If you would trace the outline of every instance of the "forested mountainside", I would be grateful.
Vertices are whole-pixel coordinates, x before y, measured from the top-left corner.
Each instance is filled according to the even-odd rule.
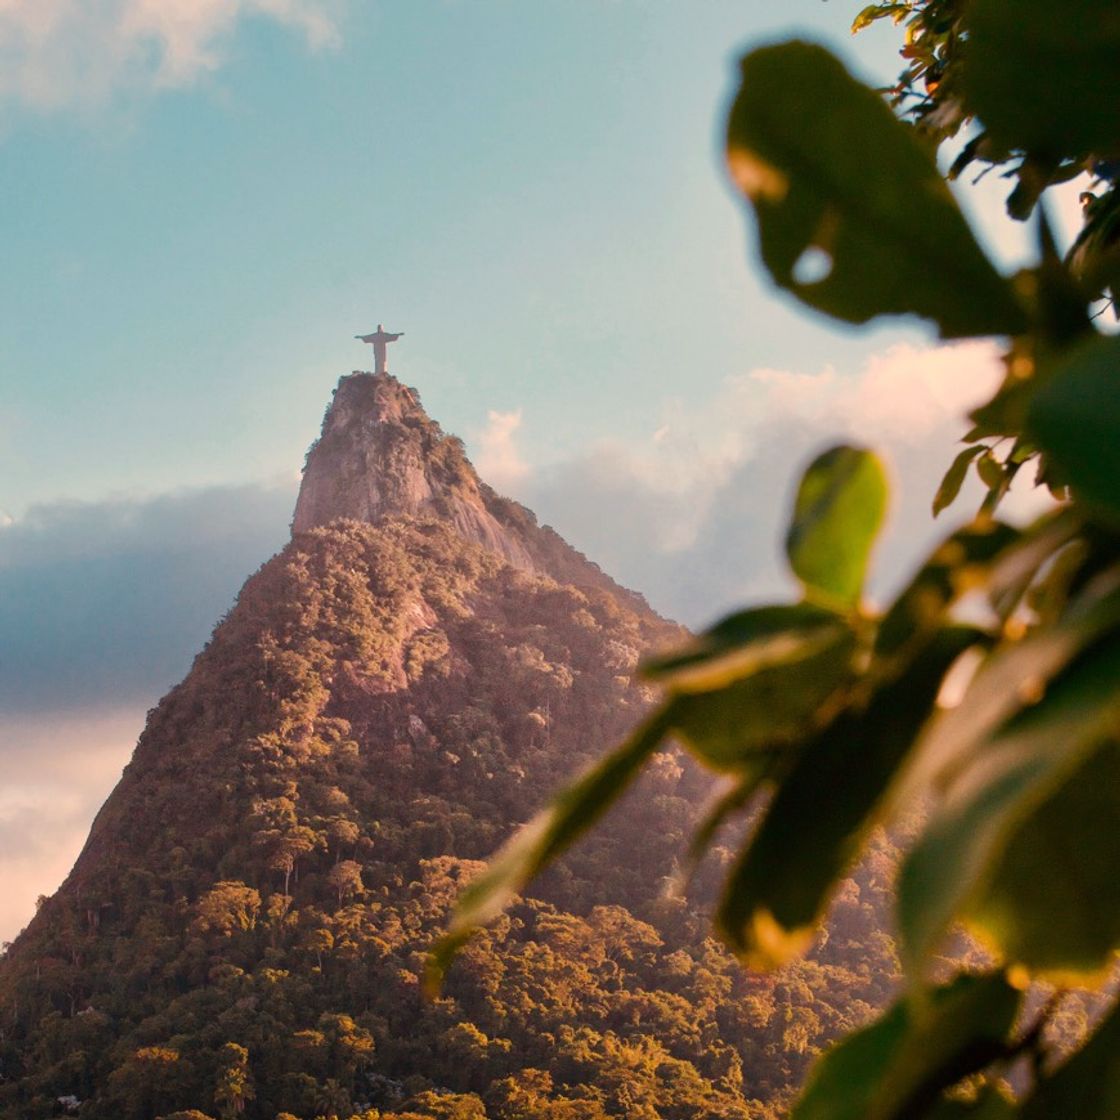
[[[892,854],[884,844],[847,884],[811,957],[773,974],[749,974],[707,937],[702,903],[721,869],[706,865],[687,901],[665,891],[707,792],[708,778],[667,752],[605,826],[551,870],[518,905],[465,948],[437,1000],[420,994],[424,957],[460,884],[553,790],[634,724],[649,700],[632,673],[641,651],[681,635],[520,508],[481,485],[458,445],[423,414],[413,394],[387,375],[344,377],[308,465],[291,543],[251,578],[184,680],[153,710],[132,761],[98,817],[73,872],[0,961],[0,1115],[11,1118],[297,1117],[694,1120],[775,1118],[817,1050],[886,999],[896,974],[893,947],[881,928]]]

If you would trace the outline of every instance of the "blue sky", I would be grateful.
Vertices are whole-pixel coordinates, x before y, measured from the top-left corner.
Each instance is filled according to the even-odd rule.
[[[354,336],[382,323],[406,336],[391,349],[390,369],[419,390],[432,416],[465,439],[481,471],[668,614],[696,625],[725,607],[781,588],[776,542],[796,467],[835,435],[856,434],[885,446],[909,506],[880,562],[888,584],[933,530],[922,512],[967,404],[995,374],[989,347],[938,348],[923,325],[907,321],[846,332],[779,297],[755,268],[753,234],[723,176],[719,137],[739,53],[747,45],[800,32],[835,48],[866,79],[885,83],[898,69],[896,33],[886,28],[853,40],[846,30],[859,5],[836,0],[567,0],[11,0],[0,8],[0,657],[0,872],[9,886],[0,907],[0,937],[12,934],[69,867],[98,805],[119,774],[149,708],[182,674],[246,576],[284,542],[299,467],[338,376],[370,363]],[[968,196],[986,237],[1008,264],[1022,256],[1022,237],[998,223],[1000,183]]]
[[[523,408],[523,440],[534,460],[551,460],[602,436],[638,440],[660,427],[659,403],[667,394],[707,390],[743,364],[857,362],[884,332],[845,337],[772,296],[747,265],[745,227],[719,168],[718,132],[739,45],[800,26],[851,55],[872,78],[894,72],[893,42],[848,37],[849,6],[812,0],[783,4],[593,0],[562,4],[507,2],[303,4],[333,22],[325,42],[310,43],[301,28],[249,11],[209,42],[210,65],[161,77],[159,52],[186,49],[152,37],[146,55],[60,105],[40,108],[10,93],[0,105],[0,192],[5,200],[0,335],[0,508],[15,517],[35,502],[245,480],[292,471],[312,436],[336,375],[366,363],[352,335],[382,322],[407,334],[393,361],[447,427],[471,435],[492,408]],[[102,2],[106,27],[131,1]],[[203,8],[196,0],[168,0],[172,7]]]

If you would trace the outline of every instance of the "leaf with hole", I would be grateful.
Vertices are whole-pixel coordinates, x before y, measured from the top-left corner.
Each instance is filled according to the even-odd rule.
[[[762,258],[775,281],[814,308],[849,322],[862,323],[878,315],[913,313],[936,321],[944,338],[1016,332],[1024,326],[1024,315],[1009,283],[997,273],[975,240],[925,144],[897,119],[879,95],[851,77],[838,60],[818,45],[792,42],[753,51],[741,61],[741,86],[728,122],[727,153],[731,176],[750,202],[757,217]],[[811,275],[803,275],[798,265],[807,253],[815,265]]]

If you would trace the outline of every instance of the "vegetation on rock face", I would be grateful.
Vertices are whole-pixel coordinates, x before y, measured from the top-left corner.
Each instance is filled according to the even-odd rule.
[[[881,0],[857,17],[857,28],[885,17],[906,25],[908,68],[892,95],[918,128],[908,127],[821,47],[795,41],[747,54],[728,126],[728,164],[757,221],[761,256],[774,281],[811,306],[850,323],[904,311],[933,320],[943,337],[1007,337],[1005,383],[980,409],[934,503],[935,513],[953,502],[972,463],[989,492],[976,519],[948,534],[886,611],[874,610],[860,594],[887,487],[873,452],[840,446],[817,458],[801,481],[786,544],[801,601],[741,611],[669,656],[646,661],[645,678],[662,685],[662,703],[638,732],[510,842],[463,896],[432,967],[437,974],[474,926],[551,862],[674,737],[700,762],[732,777],[733,788],[695,835],[701,852],[730,814],[761,798],[760,818],[727,872],[716,923],[725,944],[751,965],[773,968],[805,950],[828,903],[874,829],[925,797],[930,809],[901,868],[897,912],[906,991],[879,1020],[849,1037],[818,1064],[792,1114],[796,1119],[1115,1116],[1120,1010],[1113,1008],[1068,1062],[1051,1045],[1063,1000],[1034,1009],[1022,994],[1031,980],[1102,980],[1120,940],[1120,854],[1114,842],[1120,773],[1120,339],[1096,331],[1093,304],[1111,297],[1120,276],[1115,178],[1120,148],[1120,16],[1113,0]],[[975,241],[935,165],[935,146],[966,130],[954,175],[979,159],[1016,180],[1007,207],[1015,219],[1036,215],[1040,263],[1012,278],[1002,277]],[[1096,177],[1083,198],[1087,224],[1065,260],[1058,258],[1042,206],[1047,188],[1083,172]],[[1031,525],[1015,529],[995,516],[1013,478],[1030,463],[1061,504]],[[943,955],[954,926],[963,922],[991,949],[987,966],[947,970]],[[1023,1057],[1029,1060],[1012,1093],[1004,1078]]]
[[[105,807],[71,876],[0,963],[0,1115],[23,1120],[66,1114],[117,1120],[169,1117],[409,1117],[697,1120],[772,1117],[827,1042],[860,1023],[892,995],[896,966],[892,944],[880,934],[892,851],[885,842],[838,899],[831,933],[808,959],[765,978],[748,975],[710,938],[698,906],[662,892],[706,792],[707,778],[672,751],[662,756],[609,827],[573,851],[464,952],[435,1002],[421,995],[423,963],[456,894],[518,820],[644,713],[652,694],[631,679],[639,653],[682,636],[629,596],[594,587],[583,590],[513,568],[439,521],[397,517],[375,526],[345,521],[302,534],[252,578],[187,677],[152,713],[134,759]],[[711,893],[723,856],[701,869],[701,893]]]

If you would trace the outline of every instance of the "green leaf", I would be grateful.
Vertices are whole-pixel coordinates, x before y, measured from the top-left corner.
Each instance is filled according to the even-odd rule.
[[[846,1038],[814,1066],[803,1095],[791,1113],[791,1120],[906,1120],[926,1114],[943,1089],[982,1069],[1005,1050],[1021,996],[999,973],[981,976],[963,975],[919,1001],[899,1001],[875,1024]]]
[[[1120,940],[1120,856],[1115,843],[1115,822],[1120,820],[1120,745],[1113,741],[1098,747],[1063,786],[1020,822],[990,872],[989,881],[966,911],[967,920],[1000,948],[1005,958],[1057,978],[1083,978],[1103,968]],[[1113,703],[1120,702],[1120,681],[1113,680]],[[1113,661],[1114,672],[1120,670],[1119,657]],[[1077,729],[1071,729],[1070,738],[1081,737]]]
[[[707,766],[720,771],[755,772],[765,761],[759,753],[786,750],[818,727],[832,697],[851,682],[856,641],[853,632],[845,627],[834,634],[830,645],[818,644],[816,652],[785,664],[772,665],[716,691],[678,694],[671,708],[672,727],[696,757]]]
[[[734,783],[714,800],[699,822],[690,838],[681,880],[686,882],[702,859],[715,836],[726,821],[732,814],[744,808],[757,788],[757,782],[749,778]]]
[[[900,876],[898,905],[904,964],[918,976],[953,921],[979,908],[976,917],[982,918],[984,894],[1017,827],[1067,779],[1115,724],[1120,685],[1120,640],[1114,636],[1092,641],[1120,619],[1120,595],[1112,595],[1081,616],[1037,634],[991,657],[975,678],[960,705],[942,715],[916,752],[916,772],[933,773],[939,798],[927,827],[904,863]],[[1040,959],[1047,955],[1046,943],[1031,946],[1030,957]],[[1055,928],[1054,945],[1070,943],[1065,933]],[[1002,936],[999,928],[986,927],[993,937]]]
[[[864,7],[853,21],[851,28],[853,34],[863,30],[880,19],[890,17],[893,22],[897,23],[912,11],[908,3],[893,3],[891,4],[874,4]]]
[[[1022,1107],[1022,1120],[1115,1120],[1120,1112],[1120,1011],[1114,1009],[1083,1047],[1050,1077],[1043,1080]]]
[[[958,705],[941,713],[922,738],[909,778],[914,787],[937,785],[942,791],[985,750],[987,741],[1017,713],[1037,702],[1044,695],[1049,684],[1083,650],[1120,623],[1120,591],[1113,590],[1115,576],[1107,574],[1100,587],[1092,585],[1070,607],[1061,623],[1037,631],[1027,638],[1007,645],[990,655]],[[1055,529],[1064,529],[1065,524],[1054,521]]]
[[[877,4],[872,4],[862,9],[857,15],[853,21],[851,28],[852,33],[856,33],[866,28],[886,14],[883,8]]]
[[[540,869],[567,848],[576,838],[594,824],[625,789],[664,738],[671,725],[672,703],[658,710],[634,731],[628,740],[553,799],[550,804],[510,837],[479,876],[470,882],[459,897],[447,931],[434,948],[427,963],[425,985],[430,992],[437,991],[455,954],[475,929],[491,921],[504,910]]]
[[[884,517],[888,491],[885,472],[877,455],[863,449],[840,445],[820,454],[808,467],[799,485],[785,547],[793,569],[810,598],[842,610],[853,610],[858,607],[870,551]]]
[[[751,202],[757,215],[762,257],[774,280],[811,306],[846,321],[862,323],[878,315],[914,313],[936,321],[944,337],[1017,333],[1025,321],[1015,295],[978,246],[927,149],[913,131],[897,120],[879,95],[851,77],[837,59],[817,45],[792,42],[753,51],[741,61],[742,85],[730,114],[727,140],[728,162],[732,177]]]
[[[803,1093],[790,1114],[790,1120],[865,1120],[879,1083],[899,1047],[908,1025],[908,1006],[899,1001],[883,1016],[870,1026],[848,1035],[814,1064]]]
[[[1019,532],[1000,522],[984,517],[954,532],[936,548],[916,575],[891,606],[881,622],[876,637],[874,652],[879,659],[893,656],[916,641],[922,641],[942,624],[946,611],[960,595],[984,582],[988,573],[1020,539]]]
[[[1098,297],[1110,293],[1114,295],[1120,283],[1120,190],[1113,188],[1098,196],[1082,194],[1084,224],[1066,258],[1071,274],[1082,281],[1088,290]]]
[[[933,500],[932,511],[935,517],[955,501],[963,484],[969,465],[975,457],[986,450],[985,445],[979,444],[964,449],[956,456],[945,475]]]
[[[1120,346],[1120,337],[1097,338],[1079,347],[1048,373],[1047,379],[1032,396],[1027,415],[1027,428],[1033,440],[1051,459],[1078,495],[1115,521],[1120,519]]]
[[[681,647],[666,654],[645,659],[638,672],[648,680],[656,681],[673,691],[686,692],[710,691],[769,667],[788,663],[811,656],[849,633],[849,627],[832,611],[807,603],[754,608],[733,614]]]
[[[964,84],[967,103],[997,140],[1007,146],[1054,157],[1116,152],[1120,147],[1120,117],[1116,114],[1117,76],[1120,71],[1120,13],[1114,0],[1063,0],[1057,7],[1052,0],[972,0],[966,11],[968,41],[965,55]]]
[[[1011,1120],[1018,1115],[1014,1101],[1003,1095],[997,1086],[989,1084],[983,1088],[975,1101],[967,1101],[952,1099],[943,1099],[924,1115],[923,1120]]]
[[[990,451],[986,450],[977,463],[977,472],[985,486],[990,490],[997,489],[1003,485],[1006,477],[1004,465],[992,455]]]
[[[1067,505],[1044,514],[1022,532],[998,557],[984,580],[984,589],[990,603],[1002,621],[1006,621],[1021,603],[1044,566],[1054,559],[1084,528],[1084,519],[1079,511]],[[1050,575],[1031,591],[1032,601],[1035,594],[1046,587]],[[1052,608],[1048,622],[1056,621],[1060,613]],[[1067,595],[1063,593],[1057,598],[1061,604],[1065,603]]]
[[[935,1100],[941,1090],[983,1068],[1005,1051],[1021,1000],[1021,992],[1009,984],[1001,972],[984,975],[962,975],[929,998],[925,993],[910,1007],[911,1026],[895,1054],[890,1070],[880,1084],[868,1120],[904,1120]]]
[[[804,747],[778,790],[758,830],[729,877],[717,915],[717,926],[733,950],[753,964],[772,967],[807,947],[832,886],[857,857],[868,832],[878,820],[879,807],[899,765],[932,708],[946,670],[965,648],[977,641],[978,633],[966,627],[943,630],[897,679],[880,688],[865,707],[847,709]]]

